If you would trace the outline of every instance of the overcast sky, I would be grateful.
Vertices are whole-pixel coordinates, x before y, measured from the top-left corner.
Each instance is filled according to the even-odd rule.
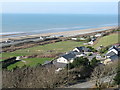
[[[63,13],[67,14],[71,13],[72,14],[117,14],[118,10],[118,2],[91,2],[87,2],[89,0],[85,0],[87,1],[85,2],[72,2],[76,0],[71,0],[71,2],[58,2],[59,0],[56,2],[47,2],[49,0],[45,0],[46,2],[6,2],[2,3],[2,12],[5,13],[53,13],[60,14],[58,13],[65,14]],[[110,1],[112,1],[110,0],[108,0]],[[118,1],[116,0],[115,0],[115,1]],[[113,1],[114,1],[114,0],[112,0]]]

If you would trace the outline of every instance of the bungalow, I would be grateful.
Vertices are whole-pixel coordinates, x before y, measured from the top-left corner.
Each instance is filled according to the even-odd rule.
[[[87,55],[83,52],[72,51],[64,55],[61,55],[57,60],[58,63],[67,63],[65,64],[72,63],[74,59],[74,58],[84,56],[85,56]]]
[[[80,57],[85,56],[87,55],[83,52],[74,52],[75,56],[76,57]]]
[[[111,46],[113,47],[109,48],[108,52],[106,54],[107,59],[108,58],[112,56],[117,55],[119,56],[120,48],[115,47],[117,46]]]
[[[74,52],[90,52],[91,50],[90,49],[83,46],[79,47],[75,47],[77,48],[73,49]]]
[[[80,38],[80,40],[87,40],[84,38]]]
[[[60,63],[55,60],[54,59],[53,64],[56,68],[56,69],[60,69],[66,67],[67,63]]]
[[[92,41],[88,42],[89,45],[93,45],[94,43],[94,41]]]
[[[105,62],[103,62],[105,65],[111,63],[115,61],[118,61],[119,59],[120,58],[116,55],[114,55],[110,57],[103,61]]]
[[[17,60],[22,60],[20,59],[21,57],[21,56],[17,56],[16,59]]]
[[[67,63],[65,64],[69,63],[72,63],[76,55],[74,53],[70,52],[70,53],[60,56],[57,60],[57,62],[62,63]]]
[[[95,37],[99,37],[103,35],[100,33],[99,33],[95,35]]]
[[[94,44],[94,42],[96,39],[97,38],[93,37],[90,39],[92,40],[87,43],[90,45]]]
[[[49,37],[56,38],[63,37],[63,35],[52,35]]]
[[[40,40],[45,40],[46,38],[47,37],[40,36]]]
[[[77,40],[77,38],[71,38],[71,40]]]

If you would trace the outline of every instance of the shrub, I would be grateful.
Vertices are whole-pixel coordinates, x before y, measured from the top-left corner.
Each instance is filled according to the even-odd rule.
[[[96,67],[100,61],[95,58],[97,57],[95,57],[91,60],[90,64],[92,67]]]
[[[114,79],[115,83],[115,84],[120,85],[120,65],[118,63],[117,73]]]
[[[90,46],[87,46],[87,48],[88,48],[93,52],[97,52],[97,50]]]
[[[78,57],[74,59],[73,63],[71,63],[67,65],[67,68],[71,69],[77,67],[79,67],[83,65],[84,66],[89,66],[89,60],[87,58],[83,57]]]

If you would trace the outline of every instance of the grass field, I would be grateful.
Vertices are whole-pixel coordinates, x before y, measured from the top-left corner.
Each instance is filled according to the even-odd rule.
[[[31,58],[27,59],[24,59],[25,62],[20,61],[14,64],[9,65],[7,68],[9,70],[11,70],[16,67],[23,67],[24,65],[33,67],[39,64],[42,64],[46,61],[50,61],[54,58]]]
[[[96,48],[99,47],[101,45],[105,46],[105,47],[113,44],[118,43],[118,34],[116,33],[114,34],[110,34],[112,35],[105,36],[99,39],[101,40],[97,41],[99,42],[92,47]]]
[[[41,46],[37,46],[25,49],[15,50],[17,51],[11,52],[7,52],[2,54],[3,59],[4,58],[8,58],[16,56],[22,56],[33,55],[37,55],[35,54],[40,55],[40,54],[42,55],[49,54],[53,54],[67,52],[78,46],[84,45],[83,44],[83,42],[67,41],[61,41],[63,42],[51,43],[53,44],[48,44]],[[27,62],[24,62],[20,61],[14,64],[12,64],[6,68],[9,70],[10,70],[16,67],[16,66],[19,67],[23,67],[24,65],[29,66],[36,66],[38,64],[42,64],[46,61],[49,61],[53,59],[54,58],[27,58],[29,59],[25,59],[23,60]]]
[[[32,47],[30,48],[17,50],[13,52],[7,52],[2,54],[2,57],[5,58],[9,58],[15,56],[22,56],[33,55],[37,55],[35,54],[39,55],[52,54],[54,54],[67,52],[69,51],[76,47],[81,46],[83,46],[83,42],[69,41],[64,41],[55,43],[49,44],[47,44],[45,45]],[[17,67],[21,67],[25,65],[28,66],[36,66],[38,64],[42,64],[46,61],[49,61],[53,59],[54,58],[27,58],[29,59],[24,59],[25,62],[23,62],[21,61],[14,64],[12,64],[6,68],[9,70],[10,70],[16,67],[17,65]],[[97,44],[96,44],[92,47],[96,48],[100,46],[101,45],[106,46],[111,45],[115,43],[118,43],[118,34],[110,34],[112,35],[105,36],[101,38],[100,39]]]
[[[48,44],[41,46],[37,46],[25,49],[15,50],[17,51],[11,52],[7,52],[2,54],[2,57],[5,58],[9,58],[15,56],[20,56],[33,55],[37,54],[38,55],[48,54],[52,54],[67,52],[78,46],[84,45],[83,44],[83,42],[68,41],[61,41],[63,42],[51,43],[53,44]]]

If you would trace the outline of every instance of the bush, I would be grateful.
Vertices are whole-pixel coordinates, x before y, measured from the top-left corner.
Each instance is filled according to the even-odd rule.
[[[120,85],[120,65],[118,63],[117,73],[114,79],[115,83],[115,84]]]
[[[95,58],[97,57],[95,57],[91,60],[90,64],[92,67],[96,67],[100,61]]]
[[[93,52],[97,52],[97,50],[90,46],[87,46],[87,48],[88,48]]]
[[[86,41],[88,42],[92,41],[91,40],[90,36]]]
[[[77,67],[79,67],[83,65],[84,66],[89,66],[89,60],[87,58],[83,57],[78,57],[74,59],[73,63],[71,63],[67,65],[67,68],[71,69]]]
[[[106,48],[103,48],[99,51],[101,54],[106,52],[108,49],[108,47],[104,47]]]

